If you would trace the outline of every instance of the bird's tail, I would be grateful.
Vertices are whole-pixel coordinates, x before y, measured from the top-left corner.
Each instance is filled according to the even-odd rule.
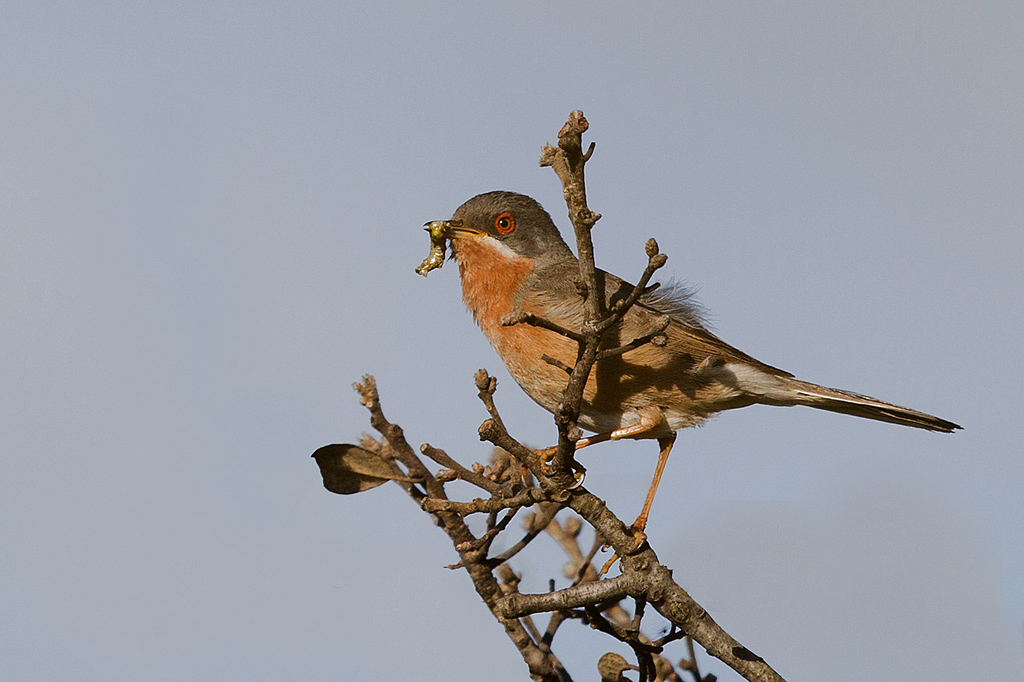
[[[772,397],[782,397],[779,393],[785,393],[785,398],[777,404],[803,405],[839,413],[934,431],[949,433],[962,428],[958,424],[915,410],[889,403],[870,397],[843,390],[829,388],[787,377],[781,380],[785,388]]]

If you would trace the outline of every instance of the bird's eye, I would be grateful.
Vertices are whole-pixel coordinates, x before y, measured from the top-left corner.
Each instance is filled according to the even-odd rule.
[[[499,215],[495,221],[495,229],[501,234],[510,234],[515,228],[515,217],[510,213],[505,212]]]

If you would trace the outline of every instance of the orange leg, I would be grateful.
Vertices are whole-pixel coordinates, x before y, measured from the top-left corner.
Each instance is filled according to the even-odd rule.
[[[660,427],[665,423],[663,414],[659,411],[653,415],[644,415],[639,423],[611,431],[581,438],[575,443],[575,450],[579,450],[587,446],[612,440],[617,440],[644,434]],[[549,462],[557,451],[557,446],[552,446],[537,451],[538,456],[543,457],[545,462]]]
[[[575,450],[579,450],[590,445],[610,440],[614,438],[614,431],[581,438],[575,443]],[[535,451],[546,462],[550,462],[557,451],[557,445]]]
[[[653,502],[676,437],[674,433],[669,437],[658,439],[660,450],[654,477],[641,512],[630,528],[636,540],[636,547],[640,548],[647,539],[645,529]],[[602,567],[600,574],[604,576],[619,557],[615,553]]]
[[[640,544],[647,538],[644,532],[654,498],[675,440],[675,433],[671,437],[658,439],[660,449],[659,456],[653,480],[648,492],[642,511],[631,527]]]

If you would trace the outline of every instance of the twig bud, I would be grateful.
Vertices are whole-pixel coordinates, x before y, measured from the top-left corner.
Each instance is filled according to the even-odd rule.
[[[483,391],[487,391],[489,387],[489,382],[490,378],[486,369],[481,368],[474,373],[474,381],[478,390]]]

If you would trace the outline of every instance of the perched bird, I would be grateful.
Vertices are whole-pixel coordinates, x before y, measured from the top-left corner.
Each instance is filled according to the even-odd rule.
[[[660,454],[654,479],[643,508],[632,529],[640,538],[677,430],[699,424],[718,412],[758,404],[783,406],[800,405],[946,433],[960,428],[957,424],[917,411],[851,392],[824,387],[796,379],[791,373],[765,364],[720,340],[703,326],[700,313],[684,290],[646,292],[602,340],[601,348],[618,348],[663,326],[663,344],[647,343],[620,355],[597,361],[586,383],[578,424],[596,434],[578,441],[577,447],[623,438],[658,439]],[[578,343],[554,331],[528,324],[502,325],[502,318],[510,313],[527,312],[570,330],[579,331],[585,318],[578,262],[547,213],[536,200],[521,194],[498,190],[473,197],[456,210],[451,220],[429,224],[449,238],[459,269],[464,301],[518,384],[537,404],[554,413],[569,379],[564,369],[542,358],[548,356],[570,367],[576,362]],[[598,270],[598,291],[608,307],[630,295],[634,287],[615,276]]]

